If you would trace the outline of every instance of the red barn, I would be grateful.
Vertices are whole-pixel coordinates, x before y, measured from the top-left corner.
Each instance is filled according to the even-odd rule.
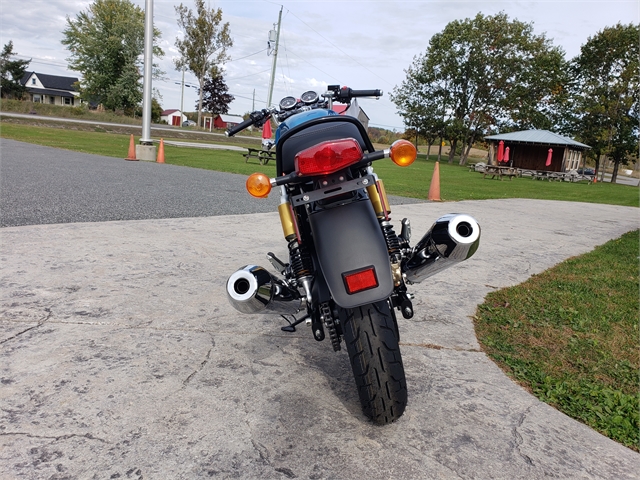
[[[214,123],[214,128],[221,129],[227,129],[228,127],[236,125],[244,121],[243,117],[231,115],[222,114],[224,115],[219,115],[215,118]]]

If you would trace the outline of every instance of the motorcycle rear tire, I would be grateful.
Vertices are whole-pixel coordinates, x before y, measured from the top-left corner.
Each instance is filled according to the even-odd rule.
[[[376,424],[383,425],[397,420],[404,412],[407,402],[406,380],[399,345],[399,339],[393,312],[386,300],[346,311],[346,319],[343,323],[343,332],[363,412],[369,418]]]

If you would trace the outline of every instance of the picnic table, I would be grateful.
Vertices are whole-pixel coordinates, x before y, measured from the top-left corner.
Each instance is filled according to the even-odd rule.
[[[508,176],[511,181],[514,176],[518,176],[518,170],[512,167],[492,165],[488,165],[484,168],[483,175],[483,180],[487,175],[491,175],[491,179],[498,177],[501,181],[503,176]]]
[[[249,163],[249,159],[256,158],[261,165],[267,165],[270,159],[275,159],[276,152],[272,150],[268,150],[251,148],[247,148],[248,152],[242,155],[245,157],[245,163]]]
[[[575,172],[564,172],[542,171],[534,171],[532,174],[532,179],[537,180],[560,181],[579,182],[577,181],[587,180],[590,184],[593,180],[593,177],[579,174]]]

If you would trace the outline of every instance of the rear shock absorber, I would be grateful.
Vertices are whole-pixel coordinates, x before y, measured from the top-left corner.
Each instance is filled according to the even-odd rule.
[[[389,221],[384,220],[380,222],[381,228],[387,245],[390,258],[399,261],[401,260],[401,256],[400,243],[398,237],[395,232],[392,225]]]
[[[301,245],[296,238],[288,243],[290,258],[290,263],[291,269],[299,285],[304,288],[306,296],[307,305],[311,307],[313,302],[311,286],[312,288],[313,272],[313,261],[305,245]]]
[[[394,285],[396,287],[400,286],[402,282],[401,264],[402,254],[399,240],[390,222],[386,220],[381,220],[380,223],[384,238],[388,248],[390,263]]]
[[[293,239],[288,245],[290,256],[290,263],[292,271],[298,280],[305,277],[313,275],[313,263],[310,255],[306,248],[300,244],[299,244],[297,239]]]

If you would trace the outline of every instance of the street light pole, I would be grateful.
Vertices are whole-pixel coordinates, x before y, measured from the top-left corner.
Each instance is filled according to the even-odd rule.
[[[153,0],[145,0],[145,23],[144,66],[143,89],[143,112],[142,135],[140,142],[143,145],[152,145],[150,130],[151,123],[152,77],[153,47]]]
[[[135,151],[136,155],[135,158],[139,160],[150,161],[156,161],[156,148],[153,144],[151,138],[151,114],[152,92],[152,73],[153,51],[153,0],[145,0],[145,18],[144,41],[144,59],[143,82],[142,121],[142,134],[140,140],[140,144],[136,146]]]

